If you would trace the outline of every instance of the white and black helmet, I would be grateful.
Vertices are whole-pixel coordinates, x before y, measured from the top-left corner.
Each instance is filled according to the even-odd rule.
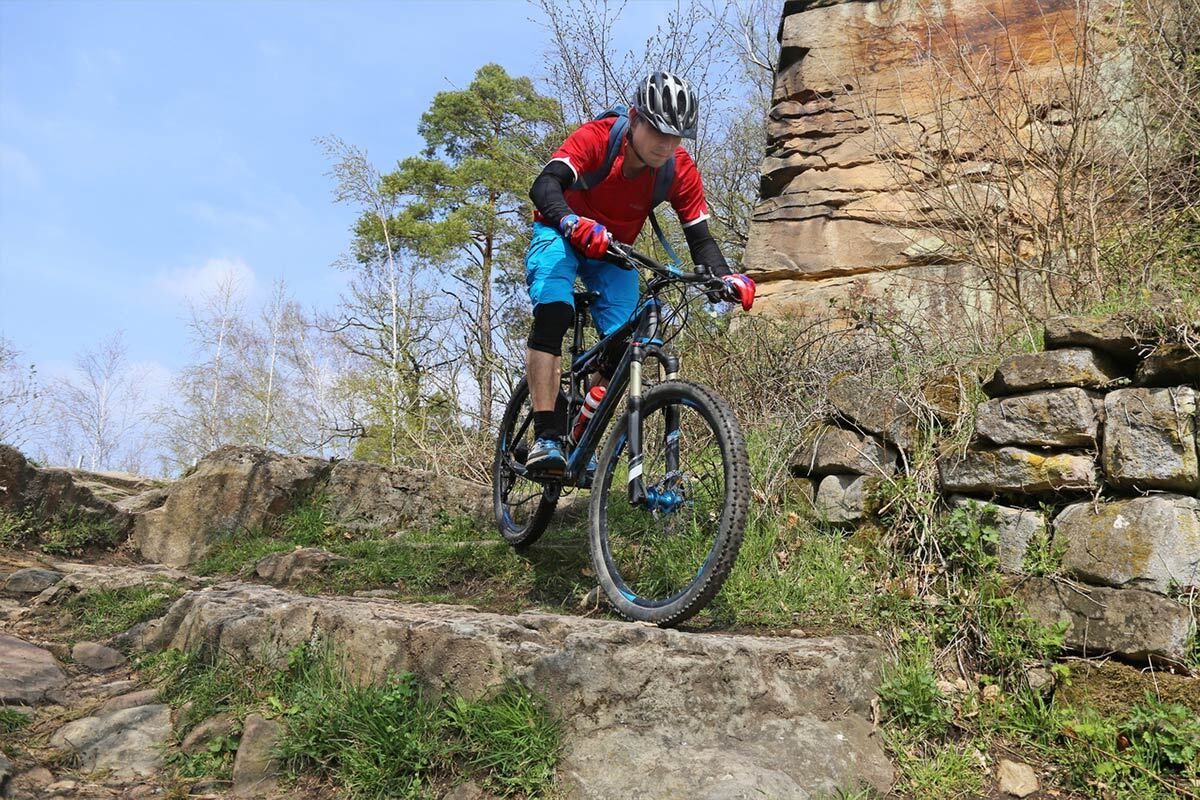
[[[661,133],[694,139],[696,135],[698,114],[698,100],[695,92],[689,83],[670,72],[653,72],[639,83],[632,105],[639,114]]]

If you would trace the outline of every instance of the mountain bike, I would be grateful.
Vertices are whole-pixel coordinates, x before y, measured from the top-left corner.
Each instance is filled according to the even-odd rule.
[[[532,405],[526,380],[516,386],[502,419],[493,464],[494,509],[501,536],[518,549],[530,546],[545,532],[565,489],[591,488],[588,522],[591,560],[598,581],[613,608],[629,619],[673,627],[694,615],[709,603],[727,579],[741,545],[750,499],[750,473],[746,445],[732,410],[711,388],[679,378],[679,358],[666,346],[687,322],[691,308],[722,291],[723,283],[701,267],[689,274],[614,242],[607,258],[625,269],[644,269],[647,278],[636,312],[625,325],[584,350],[584,334],[594,293],[575,292],[576,311],[569,367],[562,374],[559,406],[573,422],[603,355],[624,346],[606,394],[569,454],[565,473],[550,479],[527,473],[523,462],[533,444]],[[594,479],[587,467],[619,409],[620,415],[599,452]],[[653,384],[657,368],[666,379]]]

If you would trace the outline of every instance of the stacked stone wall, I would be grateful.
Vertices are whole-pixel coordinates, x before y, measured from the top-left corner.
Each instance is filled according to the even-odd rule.
[[[1060,318],[1047,323],[1045,351],[1010,357],[981,385],[987,398],[974,408],[974,435],[967,447],[942,455],[937,462],[939,483],[947,508],[975,506],[997,528],[1000,567],[1013,575],[1013,587],[1035,617],[1046,624],[1067,623],[1067,648],[1091,656],[1113,654],[1130,660],[1182,666],[1195,646],[1196,626],[1192,610],[1200,583],[1200,357],[1186,348],[1156,347],[1146,356],[1117,322],[1095,318]],[[819,513],[832,522],[854,522],[870,518],[870,487],[905,469],[922,427],[917,405],[868,387],[860,377],[840,376],[829,389],[837,417],[792,459],[792,469]],[[1051,578],[1029,573],[1044,571],[1047,560],[1057,565]]]

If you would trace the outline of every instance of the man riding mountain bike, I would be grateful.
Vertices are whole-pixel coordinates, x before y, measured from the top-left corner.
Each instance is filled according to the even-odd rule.
[[[532,239],[526,258],[526,280],[533,307],[533,322],[527,344],[527,378],[531,394],[536,442],[526,456],[525,468],[544,477],[562,473],[567,465],[562,443],[569,426],[564,412],[557,409],[562,341],[574,320],[574,284],[577,275],[589,291],[599,295],[591,307],[595,324],[602,337],[616,330],[635,313],[639,296],[638,273],[604,260],[611,239],[631,246],[659,200],[668,200],[679,216],[694,264],[703,265],[726,284],[726,298],[749,310],[755,297],[755,283],[744,274],[732,274],[706,224],[709,215],[700,174],[680,139],[696,137],[699,100],[688,82],[668,72],[654,72],[640,82],[626,119],[624,110],[610,112],[581,126],[566,139],[535,181],[529,194],[536,208]],[[603,359],[596,383],[606,385],[621,353],[615,352]]]

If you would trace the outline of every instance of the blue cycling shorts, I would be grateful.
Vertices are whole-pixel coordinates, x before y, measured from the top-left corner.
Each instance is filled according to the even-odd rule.
[[[577,274],[589,291],[597,292],[600,296],[591,306],[591,312],[597,329],[602,336],[614,331],[630,319],[636,309],[639,297],[639,283],[637,270],[627,270],[606,261],[586,258],[579,254],[556,229],[536,221],[526,259],[526,282],[531,300],[535,308],[540,304],[562,302],[574,307],[573,291]]]

